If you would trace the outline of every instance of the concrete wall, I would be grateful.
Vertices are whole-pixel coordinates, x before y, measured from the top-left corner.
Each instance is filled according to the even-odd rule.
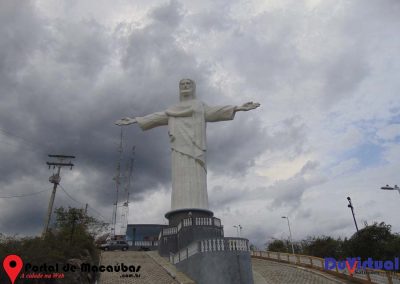
[[[251,263],[251,257],[249,252],[237,251],[220,251],[216,252],[211,252],[199,253],[175,265],[179,270],[185,273],[199,284],[253,284],[252,268]]]
[[[214,215],[212,211],[199,209],[181,209],[183,210],[178,210],[167,212],[166,217],[169,221],[169,226],[177,226],[182,219],[189,218],[190,216],[193,218],[199,218],[201,217],[210,218]]]
[[[186,247],[194,241],[206,239],[219,238],[223,238],[224,236],[223,228],[221,227],[209,226],[191,226],[187,227],[183,227],[179,233],[178,232],[177,241],[177,249],[178,251]]]

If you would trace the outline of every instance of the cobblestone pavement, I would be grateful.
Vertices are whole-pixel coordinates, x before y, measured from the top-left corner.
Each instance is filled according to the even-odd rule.
[[[129,272],[105,272],[101,273],[99,281],[100,284],[114,284],[118,283],[125,284],[137,283],[144,284],[155,284],[153,283],[168,284],[177,283],[167,272],[167,271],[144,252],[128,251],[112,251],[108,252],[102,252],[101,259],[101,265],[115,265],[123,262],[126,266],[133,265],[136,267],[140,265],[141,267],[139,271],[140,277],[121,277],[127,274],[136,274]]]
[[[301,284],[329,284],[348,283],[343,280],[335,278],[336,277],[318,271],[314,272],[304,268],[277,262],[252,258],[253,275],[254,275],[255,284],[263,283],[270,284],[288,284],[292,283]]]
[[[157,260],[158,255],[150,255],[146,252],[124,251],[113,251],[109,252],[102,252],[101,257],[101,265],[117,265],[123,262],[126,266],[133,265],[136,267],[140,265],[141,267],[139,271],[140,277],[122,277],[123,275],[136,274],[129,272],[104,272],[100,274],[99,284],[112,284],[116,283],[127,284],[135,283],[146,284],[152,284],[193,283],[190,281],[177,281],[169,274],[177,274],[174,271],[167,273],[166,269],[161,266],[162,261]],[[322,272],[316,271],[312,271],[304,268],[277,262],[252,258],[253,273],[254,279],[254,284],[329,284],[348,283],[343,280]],[[167,267],[165,263],[163,267]],[[179,279],[185,279],[184,277]]]

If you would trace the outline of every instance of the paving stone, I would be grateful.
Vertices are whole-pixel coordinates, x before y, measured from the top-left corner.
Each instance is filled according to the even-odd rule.
[[[99,283],[104,284],[113,284],[117,283],[126,284],[136,283],[145,284],[153,284],[157,283],[164,284],[174,284],[179,283],[167,273],[167,271],[144,252],[128,251],[112,251],[108,252],[102,252],[101,257],[101,265],[116,265],[123,262],[126,266],[133,265],[136,267],[140,264],[141,268],[139,272],[140,276],[139,278],[133,277],[120,277],[125,274],[133,274],[135,273],[125,272],[103,272],[100,276]]]
[[[119,251],[112,251],[110,252],[102,252],[101,257],[101,265],[116,265],[120,263],[127,265],[141,266],[139,278],[132,277],[124,278],[120,275],[132,273],[114,272],[115,273],[106,272],[102,272],[98,283],[105,284],[112,284],[116,283],[127,284],[135,283],[146,284],[159,284],[193,283],[190,279],[186,278],[184,274],[182,277],[177,277],[180,273],[175,270],[173,266],[165,263],[165,260],[160,261],[158,255],[153,255],[149,256],[149,253],[143,252],[127,251],[123,252]],[[252,258],[253,273],[255,284],[287,284],[291,283],[302,284],[329,284],[348,283],[343,280],[322,272],[314,271],[300,267],[272,261]]]
[[[261,283],[276,284],[287,284],[291,283],[302,284],[329,284],[348,283],[343,280],[322,272],[315,272],[304,268],[277,262],[252,258],[252,262],[253,272],[255,272],[258,277],[255,277],[255,284]],[[260,274],[262,277],[263,279],[260,278]]]

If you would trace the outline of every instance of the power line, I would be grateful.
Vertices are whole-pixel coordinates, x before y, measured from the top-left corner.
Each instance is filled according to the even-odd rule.
[[[0,127],[0,132],[1,132],[7,136],[14,138],[16,138],[23,142],[28,144],[32,147],[36,147],[38,146],[33,143],[20,136],[14,134],[1,128]]]
[[[80,204],[83,205],[85,205],[81,202],[80,202],[75,199],[65,190],[61,184],[59,184],[60,187],[63,191],[69,198],[75,202]]]
[[[79,201],[78,201],[74,198],[65,190],[61,184],[59,184],[59,185],[62,190],[67,196],[68,197],[75,202],[82,205],[86,205],[85,204]],[[104,220],[107,221],[107,219],[102,216],[99,212],[89,205],[88,206],[88,208],[92,210],[93,211]],[[87,204],[89,203],[85,203]]]
[[[44,148],[42,151],[43,144],[33,142],[26,139],[7,130],[0,128],[0,132],[4,135],[10,138],[15,140],[16,139],[20,141],[18,142],[22,142],[22,145],[29,147],[31,150],[37,153],[43,154],[45,153]]]
[[[44,190],[36,192],[25,194],[20,195],[6,196],[0,196],[1,199],[16,198],[24,197],[29,196],[35,195],[38,194],[49,191],[51,189],[47,189],[45,190]]]

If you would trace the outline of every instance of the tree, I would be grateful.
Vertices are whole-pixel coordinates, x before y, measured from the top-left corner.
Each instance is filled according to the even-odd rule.
[[[331,257],[338,258],[342,257],[343,253],[343,241],[339,238],[340,239],[335,239],[329,236],[315,236],[313,237],[309,237],[305,240],[302,241],[302,253],[308,255],[324,258],[325,257]]]
[[[55,209],[55,220],[54,229],[51,230],[51,233],[56,235],[57,242],[65,244],[59,248],[66,257],[73,258],[78,257],[83,251],[87,251],[93,257],[97,255],[94,239],[98,231],[105,226],[105,224],[87,215],[83,209],[69,207],[68,209],[62,207]],[[52,239],[52,235],[46,235],[46,240]]]
[[[91,217],[86,215],[83,209],[71,208],[66,209],[62,207],[55,210],[55,223],[53,228],[49,230],[44,239],[37,237],[31,237],[21,238],[14,236],[8,237],[0,234],[0,259],[4,259],[7,254],[17,254],[26,262],[39,266],[45,263],[49,265],[53,265],[57,263],[61,266],[70,261],[78,259],[86,263],[97,264],[99,257],[99,250],[96,249],[94,238],[96,234],[105,224]],[[78,275],[71,272],[65,274],[65,279],[61,279],[66,283],[78,283],[76,279],[82,277],[86,279],[87,275]],[[27,279],[25,283],[36,283],[31,279]],[[4,272],[0,264],[0,275],[4,275]],[[55,283],[56,280],[50,281],[45,283]],[[88,282],[78,282],[82,284]],[[92,275],[91,279],[94,279]]]
[[[56,221],[54,225],[55,229],[68,235],[68,231],[70,232],[69,235],[70,237],[78,234],[79,233],[84,233],[94,238],[103,232],[105,228],[108,224],[100,221],[94,218],[89,216],[85,213],[84,209],[74,208],[69,207],[68,209],[61,207],[55,210]]]
[[[362,259],[366,259],[370,257],[377,260],[393,259],[394,257],[398,257],[400,250],[400,235],[391,232],[391,226],[382,222],[380,223],[374,223],[373,225],[367,226],[357,232],[348,240],[344,241],[344,249],[347,256],[361,257]]]
[[[289,245],[287,241],[285,242],[281,240],[274,240],[274,241],[268,244],[268,249],[269,251],[278,252],[283,252],[287,253],[289,251],[288,248]]]

